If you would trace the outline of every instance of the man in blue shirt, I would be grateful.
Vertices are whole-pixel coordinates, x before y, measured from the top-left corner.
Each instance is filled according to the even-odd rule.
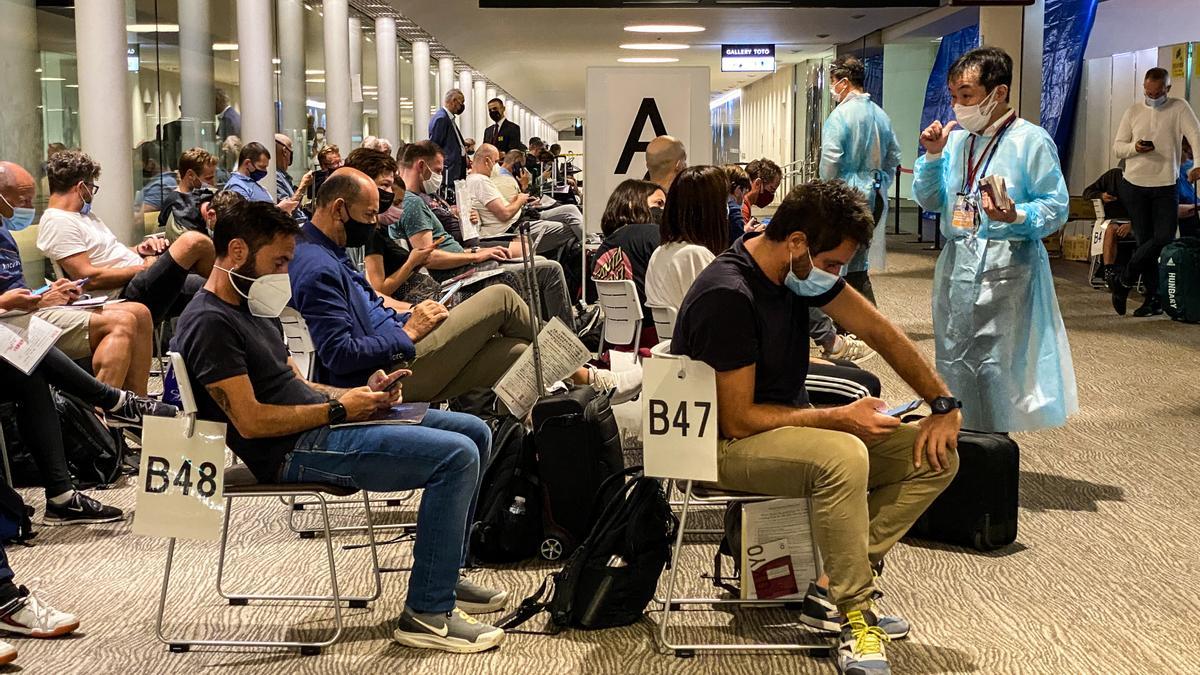
[[[239,153],[237,169],[230,176],[223,189],[238,193],[248,201],[260,201],[274,203],[276,202],[259,183],[267,174],[271,157],[270,153],[261,143],[251,142],[242,147]]]
[[[527,306],[512,289],[502,286],[490,287],[457,306],[453,316],[438,302],[426,301],[406,310],[393,299],[377,295],[346,254],[346,247],[364,246],[376,226],[378,211],[378,190],[373,180],[358,170],[343,167],[330,176],[319,190],[312,220],[303,227],[289,271],[293,294],[292,305],[304,316],[314,341],[318,358],[314,380],[336,386],[360,386],[377,368],[411,367],[413,374],[404,381],[406,395],[410,400],[441,401],[464,393],[472,388],[493,386],[524,350],[533,331]]]
[[[1196,184],[1189,180],[1194,169],[1194,154],[1190,145],[1185,139],[1183,143],[1180,169],[1177,181],[1177,186],[1179,226],[1179,235],[1186,237],[1195,237],[1200,236],[1200,214],[1198,216]]]

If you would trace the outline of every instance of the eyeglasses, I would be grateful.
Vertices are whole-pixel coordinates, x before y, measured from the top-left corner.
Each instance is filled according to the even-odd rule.
[[[87,183],[83,183],[88,189],[92,196],[94,197],[99,193],[100,185],[96,183]]]

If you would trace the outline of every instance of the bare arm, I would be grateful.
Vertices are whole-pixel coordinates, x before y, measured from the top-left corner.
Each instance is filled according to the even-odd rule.
[[[113,268],[109,267],[102,268],[93,266],[85,251],[57,261],[70,279],[79,279],[88,278],[87,289],[92,290],[100,290],[120,288],[127,284],[137,274],[145,269],[144,267]]]
[[[300,380],[304,381],[311,389],[326,396],[331,400],[336,400],[346,393],[349,389],[339,388],[308,381],[293,358],[289,357],[288,362],[289,366]]]
[[[486,205],[487,210],[493,214],[498,219],[502,221],[507,221],[511,219],[520,212],[529,197],[523,193],[516,196],[511,202],[506,203],[503,198],[495,198]]]
[[[366,276],[373,289],[383,297],[390,297],[404,283],[409,279],[414,271],[406,260],[404,265],[391,275],[385,275],[383,255],[369,255],[364,258]]]
[[[725,438],[739,439],[781,427],[794,426],[833,429],[838,428],[835,418],[837,408],[797,408],[774,404],[754,403],[754,389],[756,377],[756,365],[750,365],[739,369],[716,373],[718,412],[720,435]]]
[[[329,406],[322,403],[290,406],[264,404],[257,401],[249,376],[242,374],[206,386],[207,391],[244,438],[265,438],[285,436],[310,430],[327,424],[329,420]]]
[[[434,248],[426,264],[428,268],[438,270],[452,269],[492,259],[500,260],[509,256],[499,253],[498,248],[486,249],[481,248],[478,253],[458,253],[446,251],[439,248]],[[415,249],[433,246],[433,235],[431,230],[426,230],[409,236],[410,246]]]

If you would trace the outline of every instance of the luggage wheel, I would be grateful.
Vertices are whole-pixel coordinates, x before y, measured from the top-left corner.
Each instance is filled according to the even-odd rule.
[[[539,551],[542,558],[549,561],[554,561],[558,560],[562,557],[564,549],[560,539],[553,537],[549,537],[542,541]]]

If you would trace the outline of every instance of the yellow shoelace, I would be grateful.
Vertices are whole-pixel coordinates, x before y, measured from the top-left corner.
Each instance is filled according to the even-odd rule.
[[[455,607],[454,611],[458,616],[469,624],[478,624],[479,622],[459,608]]]
[[[855,639],[854,652],[861,655],[874,654],[883,654],[883,643],[890,642],[890,638],[884,630],[877,625],[869,625],[866,621],[862,611],[856,610],[847,613],[847,620],[851,627],[851,632]]]

